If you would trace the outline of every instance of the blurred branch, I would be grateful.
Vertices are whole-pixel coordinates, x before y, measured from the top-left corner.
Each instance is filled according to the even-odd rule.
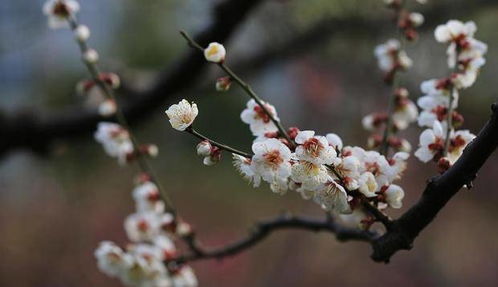
[[[392,24],[387,21],[383,18],[377,19],[368,19],[358,16],[351,16],[343,19],[329,18],[325,18],[318,21],[304,32],[298,34],[280,44],[273,42],[262,51],[245,59],[239,61],[233,65],[234,69],[243,71],[247,74],[258,71],[271,63],[284,60],[301,53],[310,53],[310,49],[326,44],[330,39],[338,34],[347,33],[356,39],[361,38],[361,39],[378,37],[383,31],[391,29]],[[448,14],[448,3],[444,3],[436,2],[422,12],[425,18],[425,23],[417,29],[421,31],[433,30],[434,27],[452,18],[458,18],[467,16],[472,13],[482,9],[486,9],[492,7],[498,7],[498,2],[495,0],[476,0],[474,1],[464,1],[457,4],[458,9],[453,9],[450,17]]]
[[[9,116],[0,114],[0,156],[15,148],[27,148],[39,153],[47,153],[51,145],[54,141],[86,135],[94,131],[98,122],[105,120],[95,111],[87,111],[80,108],[61,111],[56,114],[42,115],[34,111],[26,111],[15,113]],[[151,111],[155,110],[167,99],[173,94],[183,91],[193,86],[201,77],[207,65],[206,61],[196,51],[189,51],[183,58],[160,74],[157,81],[150,89],[142,91],[128,91],[127,100],[122,103],[124,114],[132,125],[151,115]],[[236,29],[244,20],[248,14],[260,4],[263,0],[229,0],[215,6],[213,24],[194,38],[203,45],[212,41],[227,42],[233,34]]]
[[[20,111],[8,115],[0,114],[0,156],[14,149],[25,148],[43,154],[48,152],[51,144],[56,141],[68,139],[86,135],[94,131],[96,124],[104,119],[96,112],[77,108],[60,111],[56,114],[44,115],[36,111]],[[124,91],[126,98],[122,104],[125,115],[129,120],[131,125],[135,125],[151,115],[164,101],[178,93],[192,88],[201,77],[207,64],[195,51],[190,51],[179,61],[160,74],[155,84],[151,88],[141,91],[128,89]],[[351,34],[371,37],[379,34],[388,24],[383,19],[371,20],[358,17],[349,17],[344,19],[325,19],[320,21],[306,32],[302,33],[280,45],[272,45],[269,49],[236,64],[234,68],[245,73],[257,70],[272,61],[286,58],[295,54],[308,51],[311,47],[325,43],[335,34],[346,31]],[[216,6],[213,24],[194,38],[203,45],[212,41],[227,42],[235,30],[243,21],[249,12],[259,5],[263,0],[228,0]],[[483,9],[498,5],[495,0],[475,0],[458,2],[458,9],[452,9],[452,17],[461,17],[479,9]],[[424,12],[426,19],[426,29],[447,19],[448,3],[436,3]]]
[[[336,223],[329,216],[324,220],[316,220],[297,217],[284,216],[257,224],[249,235],[233,243],[211,250],[206,249],[199,244],[194,234],[186,238],[191,254],[178,257],[168,261],[167,264],[180,264],[192,261],[207,259],[220,259],[238,254],[254,246],[275,231],[286,229],[298,229],[318,232],[323,231],[333,233],[339,241],[347,241],[352,240],[368,242],[373,246],[373,253],[371,257],[374,261],[388,263],[391,257],[400,250],[410,250],[415,239],[423,229],[432,222],[439,212],[454,195],[465,185],[470,186],[479,170],[498,146],[498,102],[492,105],[493,115],[477,136],[467,147],[457,162],[443,174],[430,180],[418,202],[402,215],[399,219],[389,222],[388,229],[382,236],[378,236],[374,233],[357,229],[346,228]]]
[[[319,232],[323,231],[333,233],[339,241],[348,241],[352,240],[357,241],[372,242],[377,236],[375,233],[358,229],[344,227],[336,223],[329,217],[319,220],[302,217],[286,216],[279,216],[279,217],[256,224],[253,228],[249,235],[235,242],[219,248],[210,250],[204,248],[198,243],[194,234],[186,239],[192,253],[188,255],[178,257],[168,261],[168,264],[172,263],[179,264],[193,261],[209,259],[220,259],[238,254],[252,247],[266,238],[272,233],[281,230],[293,230],[291,229]]]

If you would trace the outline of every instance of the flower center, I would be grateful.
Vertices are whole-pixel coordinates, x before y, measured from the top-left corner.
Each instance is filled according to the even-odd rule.
[[[264,123],[266,123],[270,122],[270,117],[264,110],[261,106],[258,105],[254,107],[254,111],[256,114],[255,118],[257,119],[261,119]]]
[[[321,151],[324,147],[323,146],[319,141],[319,140],[315,138],[311,138],[304,142],[303,146],[307,153],[313,157],[317,157],[319,156]]]
[[[433,112],[437,117],[438,121],[443,121],[447,116],[447,108],[443,106],[440,105],[431,110],[432,114]]]
[[[148,223],[144,220],[140,220],[137,224],[137,227],[139,231],[143,232],[147,232],[147,231],[149,227]]]
[[[276,169],[279,165],[283,163],[284,160],[283,159],[281,156],[279,151],[278,150],[274,150],[264,154],[264,157],[266,161],[266,163],[274,169]]]
[[[68,8],[66,4],[62,1],[58,1],[54,6],[52,11],[54,15],[61,17],[68,17],[70,13]]]
[[[380,168],[378,164],[379,163],[373,162],[366,162],[365,165],[365,167],[367,171],[372,173],[375,176],[379,174],[380,172]]]

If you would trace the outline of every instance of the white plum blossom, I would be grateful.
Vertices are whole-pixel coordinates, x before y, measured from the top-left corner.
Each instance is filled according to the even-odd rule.
[[[336,150],[342,150],[343,146],[343,144],[342,140],[337,134],[333,133],[330,133],[325,136],[330,146],[331,146]]]
[[[226,56],[226,51],[223,45],[219,44],[220,43],[213,42],[208,45],[208,46],[204,51],[204,55],[207,61],[215,63],[220,63],[224,61]]]
[[[458,131],[452,131],[450,135],[450,145],[448,149],[447,159],[449,160],[450,164],[454,164],[462,154],[465,148],[476,136],[467,130],[460,130]]]
[[[174,274],[173,273],[171,278],[173,283],[172,284],[173,287],[193,287],[198,285],[198,281],[193,270],[190,266],[181,266],[179,270]]]
[[[335,165],[335,171],[340,175],[345,186],[349,190],[355,190],[359,188],[358,180],[360,176],[359,170],[361,164],[359,160],[354,156],[348,156],[341,158],[340,163]]]
[[[402,130],[406,129],[409,125],[417,120],[418,115],[418,111],[416,105],[410,100],[406,98],[402,98],[397,101],[394,111],[392,115],[392,118],[397,129]]]
[[[357,189],[367,197],[374,197],[376,196],[376,192],[378,189],[378,185],[374,176],[371,172],[366,172],[362,174],[361,175],[358,181],[359,185],[359,189]]]
[[[70,16],[74,15],[79,11],[80,7],[78,2],[73,0],[48,0],[43,7],[43,12],[48,18],[48,26],[53,29],[64,28],[68,28],[69,26],[68,20]]]
[[[169,121],[173,128],[179,131],[184,131],[191,126],[198,114],[198,109],[196,103],[190,103],[184,99],[177,104],[171,105],[165,112],[169,119]]]
[[[399,41],[395,39],[391,39],[383,44],[377,46],[374,53],[377,58],[379,67],[383,71],[388,73],[398,69],[409,69],[412,65],[412,60],[408,56],[405,51],[401,50],[401,45]]]
[[[283,182],[287,182],[287,178],[291,175],[291,165],[290,161],[291,157],[291,152],[288,147],[278,140],[276,139],[268,139],[264,141],[257,142],[252,145],[252,150],[254,154],[251,161],[251,166],[254,172],[265,181],[271,184],[275,184],[274,188],[283,188]]]
[[[295,183],[300,183],[303,189],[310,190],[314,190],[321,184],[325,183],[329,178],[328,172],[327,168],[323,165],[314,164],[314,163],[302,160],[292,166],[291,174],[291,178]]]
[[[402,201],[404,197],[404,192],[403,190],[400,186],[392,184],[387,187],[384,192],[385,200],[388,206],[392,208],[398,209],[402,207]]]
[[[434,159],[436,155],[441,155],[444,149],[445,136],[444,132],[443,127],[439,121],[435,121],[433,125],[432,129],[428,129],[424,130],[420,136],[419,143],[420,146],[415,153],[415,155],[420,161],[424,162],[428,162]]]
[[[349,204],[348,196],[345,190],[341,185],[337,183],[330,177],[320,188],[318,188],[313,198],[315,202],[322,206],[325,210],[330,211],[334,211],[341,214],[348,214],[352,212],[352,210]]]
[[[101,143],[104,149],[109,156],[114,157],[118,159],[120,163],[124,164],[127,160],[127,156],[133,153],[133,145],[130,139],[129,132],[118,124],[109,122],[100,122],[94,136],[97,142]]]
[[[259,137],[264,137],[268,133],[274,133],[278,131],[278,129],[274,123],[272,122],[270,117],[260,105],[259,106],[253,98],[247,102],[247,108],[241,112],[241,120],[245,123],[249,125],[250,129],[254,136]],[[276,110],[271,104],[263,102],[265,108],[271,115],[274,119],[279,120]]]
[[[124,225],[127,235],[130,240],[134,242],[149,242],[153,240],[159,233],[160,224],[158,219],[157,213],[149,212],[139,212],[141,213],[130,214],[126,219]]]
[[[252,181],[253,187],[259,187],[261,180],[261,176],[255,173],[253,169],[251,164],[252,160],[236,154],[232,154],[233,158],[233,165],[242,176],[251,183]]]
[[[417,103],[422,110],[418,118],[418,125],[421,127],[432,127],[435,121],[444,122],[447,120],[447,117],[449,101],[450,96],[434,95],[429,95],[418,98]],[[452,102],[453,109],[456,109],[458,105],[458,95],[456,92],[454,95],[454,99]]]
[[[136,208],[138,212],[151,212],[162,213],[164,210],[164,202],[161,201],[159,190],[156,184],[147,180],[146,182],[141,183],[135,187],[132,193],[134,199],[136,203]]]
[[[118,276],[131,267],[133,261],[131,256],[123,251],[121,248],[114,243],[109,241],[102,241],[99,245],[94,254],[97,260],[97,265],[100,271],[101,271],[109,276],[114,277]]]
[[[337,153],[334,147],[330,146],[328,141],[325,137],[321,136],[315,136],[315,131],[301,131],[296,135],[295,141],[298,145],[295,152],[298,159],[306,161],[313,163],[317,165],[324,164],[328,165],[333,164],[337,161]]]
[[[439,25],[436,29],[434,34],[437,41],[443,43],[447,43],[451,41],[457,41],[461,38],[469,37],[473,37],[477,29],[475,23],[471,21],[464,23],[460,21],[456,20],[451,20],[443,25]]]

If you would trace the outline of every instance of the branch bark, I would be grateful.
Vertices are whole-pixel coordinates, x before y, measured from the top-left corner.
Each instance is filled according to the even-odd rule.
[[[281,230],[303,230],[317,232],[323,231],[333,233],[339,241],[356,241],[371,242],[377,237],[376,233],[371,232],[358,229],[344,227],[329,218],[319,220],[305,217],[281,216],[255,225],[249,235],[237,241],[222,247],[215,249],[206,249],[199,244],[194,235],[186,238],[191,254],[178,257],[170,260],[165,263],[169,264],[173,263],[178,264],[194,261],[210,259],[220,259],[238,254],[254,246],[264,240],[272,233]]]
[[[333,233],[339,241],[346,241],[351,240],[367,242],[371,244],[373,251],[371,257],[374,261],[388,263],[393,255],[399,251],[411,249],[414,241],[421,231],[429,225],[452,197],[465,185],[469,185],[475,178],[477,173],[498,146],[498,102],[492,105],[492,116],[473,141],[467,146],[462,155],[456,163],[442,175],[435,177],[429,181],[419,201],[407,211],[398,220],[390,221],[386,232],[381,236],[371,232],[343,227],[335,222],[329,217],[323,220],[317,220],[298,217],[280,217],[257,224],[249,235],[233,243],[214,249],[206,249],[198,243],[194,233],[189,237],[185,238],[191,253],[167,261],[166,264],[180,264],[192,261],[210,259],[220,259],[238,254],[254,246],[269,236],[273,232],[286,229],[297,229],[317,232],[321,231]]]
[[[437,176],[430,180],[419,201],[399,218],[393,222],[392,229],[377,240],[373,242],[373,249],[372,260],[383,262],[388,262],[393,254],[400,250],[408,250],[412,248],[413,241],[426,226],[432,222],[439,212],[446,204],[464,185],[469,184],[475,178],[478,171],[495,150],[498,145],[498,103],[493,103],[492,108],[493,112],[491,118],[481,130],[477,136],[467,147],[457,162],[441,176]]]

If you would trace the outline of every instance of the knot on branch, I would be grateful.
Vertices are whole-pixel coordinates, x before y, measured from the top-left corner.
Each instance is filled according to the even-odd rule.
[[[371,257],[374,261],[379,262],[389,263],[391,256],[399,250],[411,250],[413,247],[413,238],[407,235],[407,233],[402,230],[398,224],[394,224],[391,230],[372,242],[373,253],[372,253]]]

